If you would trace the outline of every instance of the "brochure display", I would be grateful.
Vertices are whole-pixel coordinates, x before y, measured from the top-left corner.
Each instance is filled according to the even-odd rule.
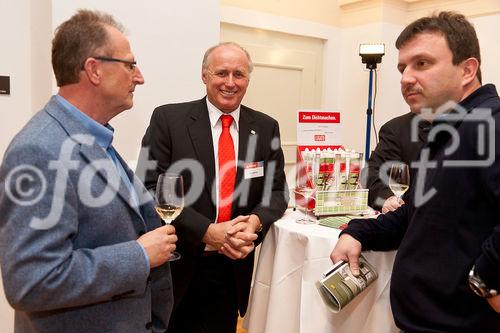
[[[312,110],[299,110],[297,122],[297,166],[295,200],[298,207],[313,212],[317,216],[361,213],[367,211],[368,190],[359,188],[359,176],[363,161],[363,154],[358,152],[345,150],[341,143],[341,121],[339,112]]]

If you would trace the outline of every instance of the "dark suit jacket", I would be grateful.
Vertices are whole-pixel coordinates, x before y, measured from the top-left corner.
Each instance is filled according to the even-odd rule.
[[[385,200],[394,194],[386,184],[380,179],[379,174],[380,168],[385,162],[394,161],[399,161],[411,165],[411,162],[417,160],[421,149],[427,140],[427,134],[430,127],[430,123],[424,120],[420,121],[418,127],[418,141],[411,141],[411,124],[416,114],[410,112],[401,116],[394,118],[383,125],[380,130],[379,135],[379,142],[370,157],[367,166],[365,167],[363,179],[367,181],[363,184],[365,188],[369,189],[369,195],[368,204],[375,209],[380,210]],[[413,170],[410,168],[410,178],[413,179]]]
[[[157,168],[146,172],[145,185],[150,189],[154,188],[159,174],[170,168],[181,172],[184,178],[185,192],[199,189],[200,193],[195,200],[187,204],[180,216],[173,222],[178,236],[177,248],[183,257],[172,265],[172,272],[174,284],[174,300],[177,305],[189,287],[190,281],[205,247],[202,239],[209,225],[216,219],[216,201],[211,191],[214,187],[215,173],[214,151],[208,111],[205,97],[203,99],[185,103],[164,105],[154,109],[150,124],[143,139],[142,145],[149,148],[149,154],[143,149],[139,162],[138,172],[143,172],[147,154],[150,160],[158,161]],[[282,216],[287,206],[288,194],[284,171],[284,159],[279,139],[280,135],[278,123],[271,117],[242,105],[239,122],[239,133],[238,164],[236,176],[236,189],[240,188],[243,194],[238,198],[236,192],[232,212],[232,218],[241,215],[256,214],[263,225],[263,232],[257,241],[261,241],[271,224]],[[246,259],[234,261],[234,271],[238,294],[239,311],[243,317],[246,310],[253,268],[254,256],[252,252]],[[244,179],[244,163],[264,161],[264,177]],[[192,173],[182,169],[187,166],[188,162],[174,163],[181,160],[194,161],[200,169]]]

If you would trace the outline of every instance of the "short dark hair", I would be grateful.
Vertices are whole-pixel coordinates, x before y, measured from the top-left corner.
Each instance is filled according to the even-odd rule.
[[[122,32],[124,31],[123,26],[115,20],[111,15],[97,11],[85,10],[79,10],[71,18],[57,27],[54,38],[52,42],[52,64],[58,87],[79,82],[79,74],[85,61],[88,57],[95,56],[94,52],[108,44],[109,40],[108,34],[106,30],[106,26],[110,26],[115,28]],[[110,48],[109,50],[102,50],[104,56],[112,56]]]
[[[439,32],[443,34],[452,53],[453,57],[452,61],[455,66],[469,58],[476,58],[480,66],[481,60],[479,42],[473,25],[467,19],[464,15],[454,12],[448,11],[444,11],[430,16],[421,18],[408,25],[401,33],[396,41],[395,45],[398,50],[417,35],[421,33],[430,32]],[[480,82],[482,81],[480,68],[478,68],[477,75]]]

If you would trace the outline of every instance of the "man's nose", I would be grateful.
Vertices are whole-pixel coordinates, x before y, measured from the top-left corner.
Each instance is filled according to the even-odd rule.
[[[225,82],[225,84],[229,86],[233,86],[235,83],[234,77],[232,73],[231,73],[227,75]]]
[[[141,71],[140,71],[139,67],[136,67],[135,70],[133,80],[135,84],[140,85],[144,84],[145,82],[145,80],[143,76]]]
[[[410,68],[409,70],[408,66],[402,73],[401,79],[400,82],[402,87],[405,86],[415,84],[416,80]]]

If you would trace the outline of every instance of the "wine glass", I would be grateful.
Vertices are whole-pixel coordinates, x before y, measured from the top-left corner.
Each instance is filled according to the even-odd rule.
[[[298,223],[301,224],[314,224],[317,222],[314,220],[309,218],[308,214],[309,210],[309,202],[311,198],[314,200],[313,194],[315,193],[315,189],[308,186],[301,186],[296,188],[295,189],[294,191],[296,195],[298,195],[302,197],[304,202],[304,208],[305,208],[303,217],[295,221]],[[296,197],[296,201],[298,201],[297,196]]]
[[[409,168],[407,164],[401,163],[391,164],[389,183],[390,190],[396,195],[399,203],[403,194],[408,190],[410,183]]]
[[[170,224],[180,214],[184,207],[184,198],[183,179],[181,175],[170,173],[162,173],[158,179],[156,189],[156,206],[155,208],[157,213],[166,224]],[[174,261],[180,259],[181,255],[177,252],[173,252],[169,260],[170,261]]]

